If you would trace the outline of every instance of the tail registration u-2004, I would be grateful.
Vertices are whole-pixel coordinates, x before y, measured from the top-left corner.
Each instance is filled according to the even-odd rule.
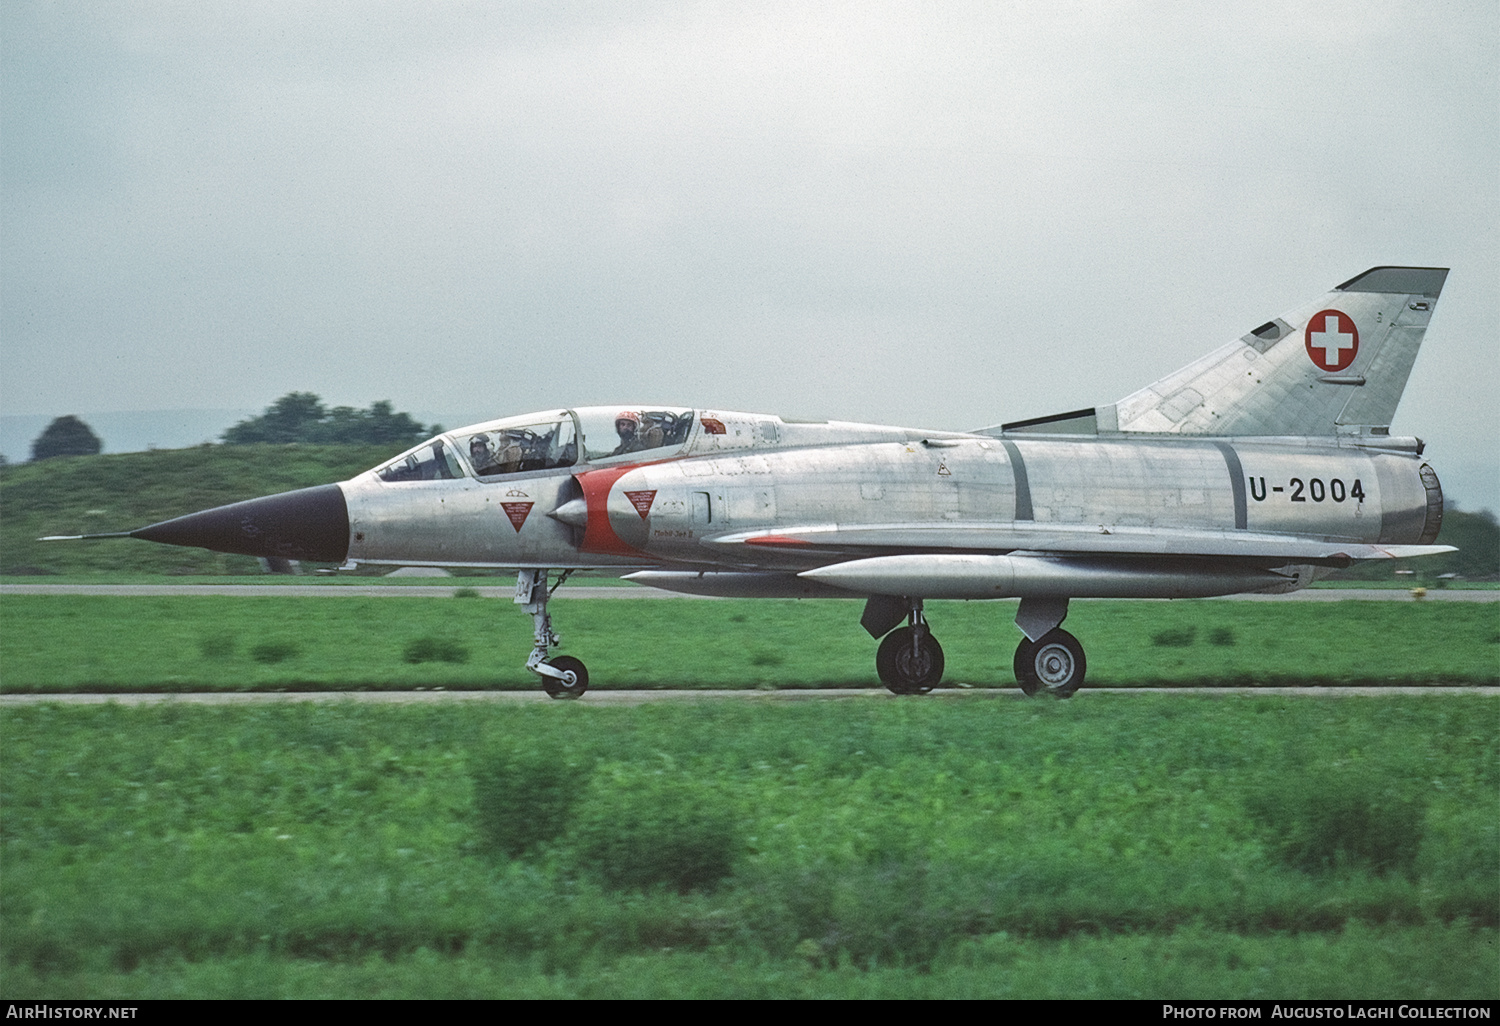
[[[444,434],[347,481],[235,503],[115,535],[275,559],[518,570],[515,602],[534,618],[534,646],[527,664],[553,697],[577,697],[589,684],[582,661],[559,655],[547,602],[560,581],[580,568],[617,571],[636,583],[686,593],[729,596],[865,598],[861,625],[876,639],[878,676],[894,693],[926,693],[943,678],[944,654],[924,615],[924,599],[1019,599],[1015,677],[1026,694],[1072,695],[1086,679],[1085,650],[1062,626],[1071,598],[1175,598],[1292,591],[1352,562],[1434,554],[1444,500],[1420,439],[1390,436],[1389,427],[1446,277],[1446,268],[1376,267],[1110,405],[964,432],[933,431],[661,405],[559,409],[487,422]]]

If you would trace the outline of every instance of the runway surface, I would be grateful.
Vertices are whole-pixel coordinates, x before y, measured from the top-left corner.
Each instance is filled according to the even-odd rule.
[[[134,584],[112,585],[72,584],[0,584],[0,595],[79,595],[161,597],[170,596],[448,598],[459,588],[470,588],[484,597],[508,599],[514,596],[514,584],[477,586],[458,579],[442,586],[323,583],[301,584]],[[1430,589],[1422,599],[1415,599],[1407,589],[1328,589],[1314,588],[1283,595],[1226,595],[1222,600],[1245,601],[1439,601],[1500,602],[1500,590]],[[638,586],[564,586],[557,591],[554,599],[719,600],[711,597],[686,595]],[[851,595],[849,601],[862,601],[861,597]]]
[[[153,693],[18,695],[0,695],[0,707],[55,703],[73,705],[257,705],[294,703],[411,705],[415,704],[476,703],[507,705],[554,702],[541,691],[432,691],[389,692]],[[942,688],[926,696],[896,696],[883,689],[723,690],[591,691],[577,701],[590,705],[630,706],[652,703],[715,700],[774,702],[829,700],[1029,700],[1017,689],[987,688]],[[1500,697],[1500,686],[1432,686],[1379,687],[1085,688],[1074,700],[1087,701],[1090,695],[1139,695],[1158,694],[1313,698],[1322,697],[1386,697],[1420,695],[1467,695],[1477,699]]]

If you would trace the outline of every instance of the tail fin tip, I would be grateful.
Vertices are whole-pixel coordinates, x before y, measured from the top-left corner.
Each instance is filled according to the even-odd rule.
[[[1337,286],[1334,291],[1419,295],[1435,299],[1439,297],[1450,268],[1394,266],[1379,266],[1370,269]]]

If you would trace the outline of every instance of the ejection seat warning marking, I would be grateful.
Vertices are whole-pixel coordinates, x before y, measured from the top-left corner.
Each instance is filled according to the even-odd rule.
[[[518,534],[522,526],[528,517],[534,502],[501,502],[502,509]]]
[[[641,518],[646,519],[654,501],[657,491],[652,489],[643,491],[629,491],[624,493]]]
[[[1325,310],[1317,313],[1309,321],[1305,330],[1305,345],[1312,362],[1321,370],[1331,372],[1343,371],[1353,363],[1359,348],[1358,330],[1353,319],[1343,312],[1335,310]]]

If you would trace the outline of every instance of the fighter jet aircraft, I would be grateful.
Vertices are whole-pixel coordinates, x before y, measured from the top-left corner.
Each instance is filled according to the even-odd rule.
[[[1014,673],[1023,692],[1071,696],[1086,680],[1084,647],[1062,625],[1072,598],[1178,598],[1292,591],[1355,561],[1436,554],[1444,500],[1419,438],[1390,436],[1389,426],[1447,274],[1447,268],[1375,267],[1114,403],[964,432],[933,431],[664,405],[560,409],[497,420],[442,434],[351,480],[222,506],[116,535],[262,557],[342,563],[494,568],[518,571],[515,601],[533,618],[534,646],[527,664],[553,697],[578,697],[588,686],[587,668],[576,657],[559,656],[547,600],[578,569],[617,571],[638,584],[701,595],[865,598],[861,625],[877,640],[877,675],[896,694],[926,693],[941,682],[945,658],[923,612],[927,599],[1019,599]]]

